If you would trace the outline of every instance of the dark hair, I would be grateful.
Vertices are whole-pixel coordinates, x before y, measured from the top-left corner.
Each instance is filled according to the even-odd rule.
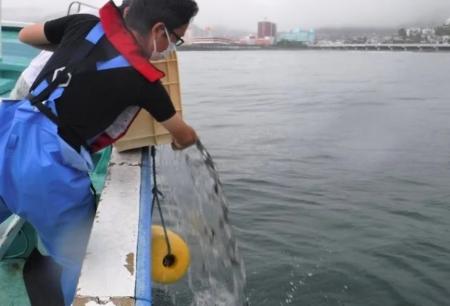
[[[118,7],[120,12],[123,14],[123,13],[126,7],[127,8],[130,4],[131,0],[124,0],[120,6]]]
[[[126,25],[143,35],[147,34],[150,29],[157,23],[160,22],[164,23],[169,30],[173,30],[179,27],[189,23],[192,18],[198,13],[198,4],[193,0],[132,0],[130,4],[128,12],[125,18]]]

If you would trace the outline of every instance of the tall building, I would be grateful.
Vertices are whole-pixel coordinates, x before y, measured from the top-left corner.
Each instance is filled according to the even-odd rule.
[[[307,44],[314,44],[316,39],[316,35],[314,30],[312,29],[308,31],[303,30],[300,28],[295,28],[289,32],[280,34],[277,39],[278,41],[282,41],[295,42]]]
[[[258,31],[257,38],[276,37],[277,33],[277,28],[276,24],[268,21],[263,21],[258,23]]]

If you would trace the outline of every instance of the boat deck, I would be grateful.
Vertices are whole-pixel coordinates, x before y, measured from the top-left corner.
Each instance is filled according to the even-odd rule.
[[[6,96],[13,88],[17,79],[21,73],[29,64],[33,57],[37,55],[39,51],[29,46],[27,46],[19,42],[18,37],[19,28],[9,27],[5,28],[2,28],[2,56],[0,59],[0,96]]]

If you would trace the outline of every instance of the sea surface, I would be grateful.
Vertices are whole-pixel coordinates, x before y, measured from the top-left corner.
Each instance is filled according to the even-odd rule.
[[[214,52],[183,52],[179,54],[185,117],[196,130],[216,162],[229,204],[230,220],[245,262],[247,278],[246,294],[251,306],[301,305],[450,305],[450,53],[319,51],[220,51]]]

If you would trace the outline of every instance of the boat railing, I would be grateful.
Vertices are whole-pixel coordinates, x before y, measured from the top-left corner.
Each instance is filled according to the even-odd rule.
[[[74,1],[70,3],[67,11],[67,15],[76,14],[80,13],[83,7],[88,7],[86,8],[94,9],[98,10],[99,8],[93,5],[79,1]],[[75,11],[72,11],[73,10]]]
[[[32,24],[32,22],[26,22],[10,20],[2,20],[1,25],[3,26],[1,27],[18,28],[22,28],[28,25]]]
[[[99,7],[79,1],[74,1],[69,4],[69,6],[67,10],[67,15],[75,14],[80,13],[80,12],[84,6],[85,7],[92,9],[98,10],[100,8]],[[1,26],[5,27],[16,28],[22,28],[28,25],[33,24],[33,22],[25,22],[13,20],[1,20]]]

